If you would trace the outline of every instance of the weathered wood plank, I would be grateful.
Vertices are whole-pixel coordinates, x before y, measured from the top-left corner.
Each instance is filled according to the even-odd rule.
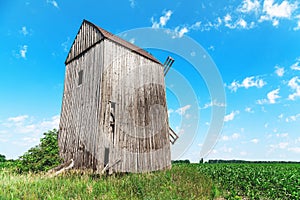
[[[108,39],[102,39],[96,29],[88,24],[83,23],[73,44],[67,59],[63,100],[60,125],[59,141],[60,153],[64,160],[74,159],[74,168],[92,168],[100,171],[104,169],[105,148],[109,149],[108,161],[111,166],[109,169],[110,173],[117,172],[145,172],[169,168],[171,164],[169,136],[169,129],[167,113],[165,87],[163,69],[161,65]],[[83,70],[83,79],[82,84],[78,86],[78,74],[79,70]],[[115,105],[113,112],[114,118],[113,129],[111,125],[112,101]],[[117,164],[110,163],[120,159]]]

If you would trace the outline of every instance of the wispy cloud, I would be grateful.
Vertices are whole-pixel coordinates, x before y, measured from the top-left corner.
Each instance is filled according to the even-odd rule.
[[[29,34],[28,30],[27,30],[26,26],[23,26],[20,31],[20,33],[24,35],[25,36]]]
[[[222,102],[218,102],[215,98],[214,100],[210,102],[205,104],[202,109],[206,109],[210,107],[216,106],[217,107],[226,107],[226,104]]]
[[[233,111],[229,114],[224,116],[224,122],[232,121],[235,117],[238,113],[239,115],[239,111],[237,110],[238,111]]]
[[[261,105],[264,104],[275,104],[277,99],[281,98],[281,96],[279,96],[279,94],[280,88],[273,90],[267,93],[267,99],[261,99],[256,101],[256,103]]]
[[[59,8],[57,1],[53,0],[47,0],[47,3],[55,7],[55,8]]]
[[[22,58],[26,59],[26,57],[28,46],[26,45],[24,45],[20,47],[19,53]]]
[[[159,18],[159,21],[155,21],[153,16],[151,19],[152,25],[152,28],[161,28],[165,27],[167,23],[170,19],[173,13],[171,10],[167,10],[169,11],[164,11],[163,13],[164,15]]]
[[[280,89],[278,89],[280,88],[276,89],[268,93],[267,96],[268,99],[270,104],[272,104],[276,103],[276,99],[280,98],[279,94],[278,96]]]
[[[70,43],[70,37],[68,37],[66,41],[64,41],[61,45],[63,48],[64,52],[68,52],[68,50]]]
[[[300,112],[299,114],[290,116],[285,119],[286,122],[291,122],[296,121],[299,117],[300,119]]]
[[[134,8],[136,3],[135,0],[129,0],[130,4],[130,7],[133,8]]]
[[[284,67],[275,66],[275,70],[276,68],[275,73],[278,75],[276,76],[282,77],[284,75],[285,71]]]
[[[288,96],[288,99],[291,100],[295,100],[296,97],[300,97],[300,78],[299,80],[298,76],[296,76],[289,80],[288,85],[293,91],[293,93]]]
[[[186,111],[190,109],[191,107],[191,105],[188,105],[184,106],[180,108],[178,108],[175,112],[179,114],[180,115],[184,115]]]
[[[24,134],[28,133],[35,134],[40,134],[46,131],[54,128],[58,128],[60,116],[58,114],[50,118],[52,119],[48,119],[38,122],[33,122],[29,116],[27,115],[21,115],[19,116],[13,117],[9,117],[7,120],[7,125],[9,125],[5,127],[12,129],[11,132],[16,133],[20,133]]]
[[[221,139],[224,141],[229,141],[234,140],[240,138],[241,135],[239,133],[235,133],[233,134],[228,136],[228,135],[221,136],[223,137]]]
[[[251,87],[261,88],[266,85],[266,82],[262,79],[258,77],[250,76],[252,77],[246,77],[241,83],[238,81],[233,81],[228,87],[231,91],[235,92],[239,89],[237,88],[243,88],[247,89]]]
[[[253,12],[257,13],[259,11],[260,7],[260,2],[257,0],[252,1],[250,0],[244,0],[238,8],[238,12],[239,11],[243,13],[248,13]]]
[[[260,22],[265,21],[271,21],[273,22],[273,26],[278,26],[279,22],[278,19],[289,19],[291,18],[294,11],[298,8],[298,4],[297,2],[293,3],[289,3],[289,2],[285,0],[280,3],[282,4],[274,3],[274,0],[265,0],[263,6],[263,11],[262,9],[263,14],[260,18]]]
[[[181,28],[178,26],[177,26],[174,31],[176,33],[171,37],[174,38],[179,38],[183,37],[184,34],[189,32],[189,29],[187,27],[183,27]]]
[[[246,106],[245,111],[249,113],[254,113],[254,112],[251,107],[247,107]]]
[[[295,153],[299,153],[300,155],[300,147],[291,147],[293,148],[288,148],[288,151]]]
[[[128,41],[133,44],[135,43],[135,38],[132,38]]]
[[[293,70],[300,71],[300,69],[299,62],[297,62],[293,64],[290,68]]]
[[[10,122],[18,123],[22,122],[28,118],[28,115],[22,115],[14,117],[10,117],[6,120]]]
[[[259,139],[255,138],[249,141],[255,144],[257,144],[259,141]]]
[[[296,19],[298,19],[297,24],[297,26],[292,29],[295,31],[300,30],[300,15],[296,16]]]

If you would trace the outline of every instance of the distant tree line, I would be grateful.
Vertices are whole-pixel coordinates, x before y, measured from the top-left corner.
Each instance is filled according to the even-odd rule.
[[[190,162],[187,158],[186,160],[172,160],[171,163],[174,164],[190,164]]]
[[[215,163],[254,163],[258,164],[263,163],[286,163],[295,164],[299,164],[300,162],[292,161],[254,161],[238,160],[222,160],[218,159],[220,160],[210,160],[207,162],[212,164]]]

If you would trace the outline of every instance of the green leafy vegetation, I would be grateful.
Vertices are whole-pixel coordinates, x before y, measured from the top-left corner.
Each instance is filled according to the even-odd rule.
[[[4,171],[0,172],[0,199],[214,199],[219,193],[211,180],[196,170],[188,165],[182,164],[176,165],[170,170],[150,173],[138,174],[117,174],[110,176],[101,176],[88,173],[74,172],[70,172],[51,178],[41,173],[37,174],[29,173],[22,174],[10,173]]]
[[[193,165],[190,166],[196,171],[206,175],[211,178],[218,187],[229,192],[228,198],[236,198],[247,197],[251,199],[300,199],[300,164],[274,163],[270,164],[265,163],[259,164],[249,163],[247,164],[215,164]]]
[[[57,138],[58,136],[58,130],[54,129],[44,133],[44,137],[40,139],[40,144],[30,149],[22,156],[16,161],[17,168],[20,173],[27,172],[33,172],[46,171],[60,164],[61,162],[60,158],[59,157],[59,151]]]
[[[0,163],[5,162],[6,161],[6,157],[4,155],[0,154]]]
[[[5,156],[0,154],[0,199],[225,199],[300,199],[300,163],[294,162],[274,162],[256,162],[229,160],[213,160],[208,163],[204,163],[202,158],[198,164],[190,164],[189,160],[184,160],[172,161],[172,169],[164,171],[140,174],[115,174],[111,176],[102,176],[88,172],[76,171],[67,172],[53,178],[48,177],[44,172],[60,164],[60,159],[58,153],[57,136],[59,132],[55,129],[47,132],[36,147],[32,148],[17,160],[6,160]]]

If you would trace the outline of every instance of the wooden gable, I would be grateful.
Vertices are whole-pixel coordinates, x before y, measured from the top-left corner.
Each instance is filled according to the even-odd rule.
[[[88,50],[96,44],[103,39],[103,36],[97,27],[91,23],[85,20],[84,20],[78,32],[69,52],[66,60],[65,63],[66,64],[70,63],[73,60]]]
[[[83,22],[73,43],[66,59],[65,64],[67,64],[88,50],[96,44],[105,38],[126,48],[138,54],[159,64],[162,65],[158,60],[149,53],[143,49],[107,31],[101,28],[86,20],[83,20]]]

